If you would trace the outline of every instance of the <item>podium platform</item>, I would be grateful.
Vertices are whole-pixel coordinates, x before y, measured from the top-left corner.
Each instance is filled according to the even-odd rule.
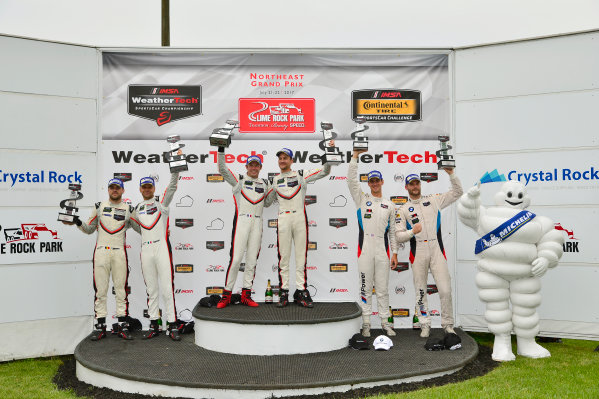
[[[124,392],[170,397],[209,398],[263,398],[343,392],[353,389],[420,381],[456,372],[476,358],[478,351],[477,343],[461,330],[456,329],[462,340],[462,350],[430,352],[424,349],[425,339],[420,338],[417,330],[397,330],[397,336],[393,338],[394,346],[390,351],[354,350],[346,346],[335,350],[313,353],[266,355],[233,354],[206,349],[196,344],[196,335],[182,335],[182,341],[174,342],[164,335],[148,340],[141,339],[142,333],[134,333],[135,340],[126,341],[112,335],[96,343],[87,338],[78,345],[75,352],[77,378],[89,384]],[[243,312],[261,311],[266,313],[255,312],[250,325],[275,326],[282,325],[294,327],[311,326],[318,329],[328,322],[309,323],[301,317],[304,310],[313,311],[324,305],[331,305],[331,319],[336,312],[339,319],[351,317],[351,307],[340,303],[336,311],[333,304],[316,303],[314,309],[303,309],[293,305],[278,312],[263,303],[258,309],[240,308]],[[196,329],[202,330],[207,322],[227,323],[207,319],[213,317],[220,318],[223,310],[205,309],[211,312],[193,311],[197,320]],[[233,339],[248,346],[254,345],[242,334]],[[249,325],[240,318],[229,324]],[[370,342],[383,331],[374,329]],[[433,328],[432,335],[442,336],[442,331]],[[275,320],[269,320],[266,314],[271,314]],[[358,331],[347,331],[350,336]],[[264,324],[257,324],[259,318]],[[286,324],[293,320],[296,324]]]

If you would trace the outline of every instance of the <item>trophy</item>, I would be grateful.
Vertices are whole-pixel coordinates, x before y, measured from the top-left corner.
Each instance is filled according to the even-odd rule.
[[[355,118],[356,123],[356,127],[354,131],[350,135],[353,140],[353,150],[368,150],[368,137],[363,133],[370,128],[366,124],[365,126],[366,119],[362,116]]]
[[[188,167],[185,155],[177,153],[186,145],[180,143],[180,135],[172,135],[167,137],[167,141],[170,145],[170,151],[164,153],[166,161],[169,163],[171,173],[174,173],[188,170]]]
[[[224,128],[218,128],[213,130],[209,140],[210,141],[210,145],[220,147],[228,147],[231,143],[231,138],[233,134],[232,130],[238,127],[239,122],[235,120],[227,120]]]
[[[436,151],[436,155],[438,159],[437,165],[439,169],[446,168],[455,168],[455,160],[453,159],[453,155],[449,154],[449,150],[452,149],[452,146],[446,143],[449,141],[449,136],[437,136],[440,143],[440,150]]]
[[[342,155],[338,147],[334,146],[327,146],[326,143],[331,140],[335,139],[337,137],[337,133],[333,131],[333,124],[329,122],[321,122],[321,127],[323,136],[323,140],[319,144],[320,148],[325,151],[323,158],[323,164],[327,163],[335,165],[339,164],[343,162]]]
[[[67,189],[71,190],[70,197],[60,202],[60,207],[66,211],[64,212],[59,212],[58,219],[56,220],[71,223],[75,223],[78,217],[76,212],[80,209],[76,207],[76,201],[83,199],[83,194],[80,192],[81,188],[81,184],[69,184]]]

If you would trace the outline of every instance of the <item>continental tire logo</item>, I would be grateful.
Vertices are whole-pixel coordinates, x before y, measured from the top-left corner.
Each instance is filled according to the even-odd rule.
[[[408,197],[406,196],[391,196],[390,199],[394,204],[398,205],[402,205],[406,203],[407,203]]]
[[[348,270],[348,264],[344,263],[333,263],[329,265],[329,268],[330,272],[347,272]]]
[[[268,222],[268,227],[271,228],[277,228],[278,226],[278,219],[269,219]]]
[[[211,295],[215,294],[218,295],[222,295],[223,293],[224,287],[220,286],[211,286],[206,288],[206,295]]]
[[[348,223],[347,218],[329,218],[329,226],[337,228],[337,229],[343,227],[347,226]]]
[[[360,174],[359,177],[359,181],[365,183],[369,182],[368,181],[368,174]]]
[[[192,273],[193,271],[193,264],[176,264],[175,267],[175,272],[178,273]]]
[[[410,310],[406,308],[399,308],[395,309],[391,309],[391,313],[393,317],[409,317],[410,315]]]
[[[206,241],[206,249],[208,249],[214,251],[224,249],[224,241]]]
[[[206,177],[206,181],[210,183],[219,183],[224,181],[224,179],[222,175],[221,174],[213,173],[211,174],[207,174]]]
[[[352,91],[352,119],[356,121],[359,116],[370,122],[388,122],[393,123],[417,121],[421,120],[421,91],[397,89],[379,89],[377,90],[360,90]]]
[[[317,250],[317,242],[308,242],[308,250]]]

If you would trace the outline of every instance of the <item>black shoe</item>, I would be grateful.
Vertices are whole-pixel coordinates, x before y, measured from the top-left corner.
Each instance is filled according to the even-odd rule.
[[[160,334],[160,328],[157,322],[157,320],[152,320],[151,322],[149,331],[143,336],[143,339],[150,339],[156,337]]]
[[[279,300],[276,306],[281,308],[287,306],[289,301],[288,296],[289,291],[287,290],[280,290],[279,293]]]
[[[296,290],[294,294],[294,301],[297,305],[309,308],[313,308],[313,302],[308,291],[309,290]]]
[[[167,334],[172,340],[176,341],[180,341],[181,339],[180,334],[179,336],[178,324],[175,322],[171,324],[169,323]]]
[[[107,336],[106,331],[106,325],[103,323],[99,323],[95,325],[95,329],[92,333],[91,340],[94,341],[98,341],[106,337]]]
[[[118,328],[117,335],[122,338],[126,340],[131,340],[134,338],[131,334],[130,328],[128,323],[126,322],[119,322],[118,324]]]

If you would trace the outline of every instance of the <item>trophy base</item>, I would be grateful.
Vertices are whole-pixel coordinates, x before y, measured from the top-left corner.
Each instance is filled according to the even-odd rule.
[[[210,144],[211,146],[222,147],[228,148],[230,146],[231,142],[231,136],[227,134],[212,134],[209,139]]]
[[[456,167],[455,162],[455,160],[442,160],[437,162],[438,168],[438,169],[447,168],[452,168],[452,169]]]
[[[186,162],[187,161],[178,161],[169,164],[171,174],[172,173],[180,172],[184,171],[188,171],[188,166]]]
[[[368,150],[368,142],[366,141],[354,141],[353,144],[353,150],[359,151],[360,150]]]
[[[325,154],[323,164],[327,164],[336,165],[343,163],[343,158],[342,154],[336,154],[338,153],[334,154]]]
[[[58,216],[57,220],[59,221],[71,223],[74,223],[76,215],[63,213],[59,213]]]

